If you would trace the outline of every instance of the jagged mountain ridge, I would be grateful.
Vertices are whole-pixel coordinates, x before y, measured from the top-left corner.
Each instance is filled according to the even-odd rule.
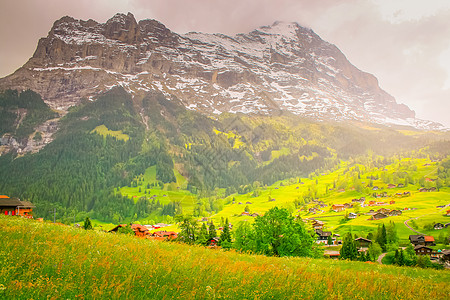
[[[159,90],[168,96],[175,95],[187,108],[209,114],[219,114],[224,112],[270,114],[283,110],[311,118],[336,121],[355,120],[383,124],[398,124],[427,129],[439,129],[441,124],[416,119],[414,112],[405,105],[396,103],[395,99],[379,87],[377,79],[372,75],[361,71],[350,63],[337,47],[323,40],[311,30],[294,23],[277,22],[270,26],[261,27],[247,34],[239,34],[231,37],[221,34],[207,34],[194,32],[181,35],[173,32],[156,20],[144,20],[137,22],[132,14],[117,14],[104,24],[91,20],[85,21],[64,17],[55,22],[47,37],[40,40],[33,56],[25,65],[12,74],[0,80],[0,89],[31,89],[39,93],[52,108],[65,111],[85,98],[93,100],[99,95],[119,84],[135,97],[142,97],[151,90]]]

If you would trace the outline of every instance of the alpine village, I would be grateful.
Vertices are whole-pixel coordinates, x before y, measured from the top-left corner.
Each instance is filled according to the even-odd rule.
[[[12,74],[0,79],[0,299],[443,299],[450,297],[450,131],[439,123],[416,118],[415,113],[379,87],[375,77],[354,67],[337,47],[323,40],[312,30],[295,23],[279,22],[234,36],[196,32],[178,34],[156,20],[136,20],[133,14],[116,14],[104,23],[66,16],[54,22],[47,36],[40,40],[32,57]]]

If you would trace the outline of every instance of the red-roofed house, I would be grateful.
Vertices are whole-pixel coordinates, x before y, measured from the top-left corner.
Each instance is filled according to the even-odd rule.
[[[14,198],[9,198],[8,196],[4,195],[0,195],[0,213],[6,215],[13,215],[11,216],[17,215],[32,218],[32,210],[35,206],[31,203],[27,201],[21,201],[20,199]]]
[[[341,204],[336,204],[332,206],[332,210],[336,212],[344,211],[345,209],[345,205]]]
[[[148,228],[142,225],[138,224],[132,224],[131,227],[133,231],[134,231],[136,236],[143,237],[149,233],[149,232]]]
[[[435,240],[433,236],[424,236],[425,241],[425,245],[428,246],[434,246],[435,244]]]

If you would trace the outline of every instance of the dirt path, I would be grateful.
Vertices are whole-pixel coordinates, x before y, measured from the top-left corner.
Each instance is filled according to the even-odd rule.
[[[418,219],[425,216],[429,215],[436,214],[440,213],[446,209],[447,209],[448,206],[450,206],[450,203],[449,203],[441,209],[439,211],[427,214],[422,215],[417,217],[408,219],[409,220],[404,221],[404,225],[414,232],[420,235],[427,235],[425,234],[420,232],[414,229],[410,226],[409,226],[408,222],[414,219]]]
[[[388,253],[383,253],[378,257],[377,262],[380,264],[382,264],[382,260],[386,255]]]
[[[414,229],[410,226],[409,226],[408,222],[413,219],[418,219],[419,217],[415,217],[417,218],[412,218],[405,221],[404,222],[405,226],[407,227],[414,232],[420,235],[426,235],[422,233],[417,231],[417,230]],[[423,216],[419,216],[421,217]]]

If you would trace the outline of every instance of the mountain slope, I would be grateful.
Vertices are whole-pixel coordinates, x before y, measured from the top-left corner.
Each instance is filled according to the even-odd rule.
[[[64,17],[55,22],[47,37],[41,39],[32,58],[13,74],[0,80],[0,88],[31,89],[39,93],[52,108],[66,110],[71,106],[79,103],[84,98],[93,100],[100,94],[114,86],[123,86],[133,97],[142,98],[150,90],[158,90],[167,96],[175,95],[187,108],[211,115],[227,112],[275,115],[282,110],[316,119],[337,121],[356,120],[381,124],[396,124],[428,129],[440,129],[440,124],[415,119],[415,114],[405,105],[397,104],[394,98],[380,88],[375,77],[354,67],[336,47],[324,41],[310,29],[304,28],[296,23],[277,22],[272,25],[259,28],[249,33],[232,36],[217,34],[190,33],[182,35],[173,32],[155,20],[136,21],[131,13],[127,15],[117,14],[104,24],[91,20],[85,21]]]

